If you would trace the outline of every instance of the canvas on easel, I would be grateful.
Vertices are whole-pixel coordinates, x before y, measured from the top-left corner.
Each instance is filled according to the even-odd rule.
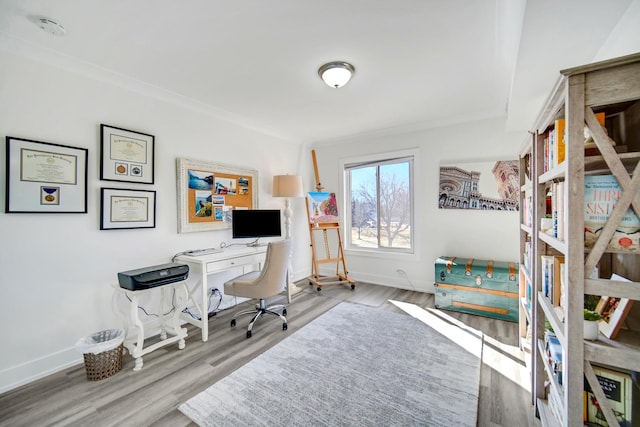
[[[335,193],[323,192],[309,192],[307,198],[310,223],[329,223],[338,222],[338,211]]]

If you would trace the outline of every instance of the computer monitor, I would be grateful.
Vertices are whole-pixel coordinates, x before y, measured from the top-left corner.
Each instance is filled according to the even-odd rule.
[[[262,237],[277,237],[281,236],[281,225],[280,210],[262,210],[258,209],[250,210],[238,210],[234,209],[232,212],[232,238],[252,238],[256,239]]]

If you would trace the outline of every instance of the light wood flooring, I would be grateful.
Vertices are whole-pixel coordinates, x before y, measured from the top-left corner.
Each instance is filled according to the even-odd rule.
[[[269,317],[260,320],[254,328],[252,339],[245,338],[246,317],[239,319],[237,328],[230,328],[231,310],[222,311],[210,319],[209,341],[204,343],[200,340],[200,329],[190,326],[185,350],[178,350],[175,344],[145,355],[143,370],[133,372],[133,359],[125,353],[123,370],[110,378],[99,381],[87,381],[83,364],[66,370],[0,395],[0,426],[37,426],[70,425],[98,427],[103,426],[165,426],[178,427],[195,425],[176,408],[182,403],[241,366],[342,301],[349,301],[399,313],[405,313],[387,300],[393,300],[411,303],[426,309],[434,307],[434,295],[361,283],[352,291],[347,286],[337,285],[324,286],[318,293],[305,281],[300,283],[304,292],[297,293],[288,308],[289,331],[282,331],[279,320]],[[527,372],[518,349],[518,324],[482,317],[442,311],[441,313],[485,333],[479,395],[478,426],[539,426],[539,421],[534,418],[529,392],[518,384],[528,385]],[[253,306],[251,301],[236,306],[233,311]],[[268,301],[276,304],[284,296]],[[327,361],[327,370],[336,362]]]

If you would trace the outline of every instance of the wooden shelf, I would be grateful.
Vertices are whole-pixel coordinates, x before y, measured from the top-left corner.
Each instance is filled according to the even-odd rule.
[[[547,400],[537,399],[537,405],[542,426],[545,427],[557,426],[559,422],[550,409]]]
[[[584,164],[585,166],[585,175],[611,174],[604,157],[600,155],[601,156],[585,156]],[[628,153],[621,153],[617,155],[630,174],[640,158],[640,152],[630,152]]]
[[[543,363],[533,363],[532,386],[538,414],[543,425],[577,426],[583,424],[584,370],[589,371],[591,363],[640,372],[640,331],[622,330],[613,341],[601,334],[597,341],[583,340],[583,322],[581,298],[585,294],[640,300],[640,253],[603,250],[606,242],[600,241],[591,249],[584,248],[582,239],[585,211],[584,177],[588,175],[615,175],[621,186],[621,195],[611,196],[613,200],[628,202],[630,194],[640,191],[640,184],[632,183],[629,176],[640,161],[640,61],[640,53],[563,71],[535,124],[529,147],[522,147],[520,156],[530,163],[532,189],[525,195],[531,198],[533,228],[521,225],[521,249],[526,244],[532,250],[531,282],[535,293],[529,314],[526,305],[526,299],[521,299],[521,319],[533,325],[535,345],[533,359]],[[566,311],[553,305],[542,291],[542,255],[564,255],[566,273],[571,280],[567,280],[563,289],[567,303]],[[538,223],[546,214],[546,196],[551,182],[564,181],[565,240],[560,240],[539,231]],[[551,325],[562,348],[563,385],[556,381],[547,358],[544,346],[545,321]],[[550,152],[549,141],[564,140],[566,149],[564,161],[550,170],[543,170],[551,159],[544,157]],[[585,125],[591,133],[601,155],[585,156],[584,133]],[[602,277],[617,273],[634,281],[626,282],[589,278],[590,272],[596,264]],[[612,217],[619,223],[605,225],[604,234],[617,229],[621,221],[618,210],[609,216],[602,205],[603,216]],[[521,177],[521,198],[529,187],[526,177]],[[604,112],[604,124],[595,116]],[[614,138],[618,146],[613,147],[607,138]],[[557,127],[559,119],[564,119],[564,128]]]
[[[585,279],[585,293],[593,295],[605,295],[613,297],[633,299],[634,300],[640,300],[640,283],[636,282],[626,282],[603,279]]]
[[[584,349],[584,353],[585,359],[597,364],[620,367],[624,369],[635,371],[640,371],[640,331],[621,330],[615,340],[608,339],[601,333],[597,341],[589,341],[585,340]]]
[[[541,240],[558,251],[563,254],[567,254],[567,247],[566,242],[557,239],[542,232],[539,232],[538,235],[540,240]]]
[[[538,298],[537,302],[544,312],[546,317],[563,347],[566,347],[566,341],[564,333],[564,325],[561,318],[560,320],[555,309],[551,304],[548,299],[542,292],[538,292],[537,298]]]
[[[539,176],[538,181],[540,183],[545,183],[550,182],[556,179],[563,178],[566,176],[567,170],[567,162],[565,161],[554,168],[550,170]]]
[[[538,340],[538,349],[547,377],[550,387],[550,388],[554,389],[549,392],[555,392],[559,396],[563,396],[563,386],[557,381],[555,377],[552,369],[547,358],[543,340]]]
[[[528,322],[531,323],[531,309],[532,308],[528,307],[527,301],[525,297],[521,297],[520,300],[521,308],[522,308]]]

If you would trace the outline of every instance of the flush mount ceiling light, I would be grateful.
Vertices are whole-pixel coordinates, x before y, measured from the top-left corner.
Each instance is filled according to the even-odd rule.
[[[57,36],[61,36],[65,35],[66,31],[62,25],[50,19],[43,17],[35,17],[31,20],[39,27],[44,31],[50,34]]]
[[[338,88],[343,86],[348,83],[355,71],[354,66],[346,62],[340,61],[334,61],[323,65],[318,69],[318,74],[327,85],[334,88]]]

